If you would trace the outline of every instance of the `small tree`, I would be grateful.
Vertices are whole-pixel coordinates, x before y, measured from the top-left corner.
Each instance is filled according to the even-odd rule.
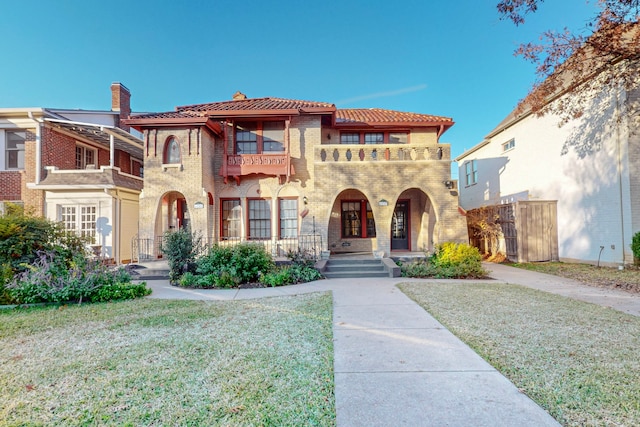
[[[484,243],[485,249],[488,245],[491,255],[496,255],[499,250],[499,240],[502,235],[502,228],[500,222],[500,217],[497,208],[490,206],[487,206],[467,211],[467,222],[470,229],[474,236],[480,238]]]
[[[178,283],[181,276],[188,271],[195,270],[195,265],[196,257],[203,252],[203,246],[202,237],[197,233],[192,233],[189,228],[182,228],[176,231],[169,231],[165,232],[160,249],[167,258],[170,270],[169,277],[171,283]]]

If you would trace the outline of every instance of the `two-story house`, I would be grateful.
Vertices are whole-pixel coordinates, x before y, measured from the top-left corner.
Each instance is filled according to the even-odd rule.
[[[7,202],[21,204],[28,212],[43,215],[52,220],[62,222],[66,228],[88,238],[99,256],[119,262],[131,260],[131,242],[138,230],[138,198],[143,186],[142,173],[143,169],[142,140],[131,134],[121,120],[130,115],[130,91],[119,82],[111,85],[112,111],[72,110],[45,108],[0,108],[0,210],[4,210]]]
[[[140,200],[140,251],[155,257],[160,239],[165,231],[189,225],[211,244],[252,240],[269,243],[274,253],[280,254],[301,244],[300,239],[316,235],[316,248],[333,252],[374,252],[388,256],[394,251],[432,250],[435,244],[445,241],[466,241],[465,219],[459,214],[456,184],[450,176],[450,145],[439,142],[442,134],[454,124],[450,118],[380,109],[338,109],[330,103],[274,98],[248,98],[238,91],[232,100],[176,107],[175,111],[135,115],[124,122],[143,133],[145,184]]]
[[[538,116],[529,112],[512,112],[480,143],[456,158],[460,173],[460,204],[466,211],[485,206],[503,207],[503,224],[521,223],[507,234],[506,254],[512,259],[523,261],[561,260],[620,265],[634,262],[630,246],[633,235],[640,230],[640,84],[627,91],[616,85],[603,86],[593,93],[581,116],[559,127],[561,118],[554,114]],[[549,102],[572,102],[566,94]]]

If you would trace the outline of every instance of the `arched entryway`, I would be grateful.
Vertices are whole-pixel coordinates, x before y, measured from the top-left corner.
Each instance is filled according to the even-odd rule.
[[[391,220],[391,251],[424,251],[429,252],[433,250],[435,241],[434,232],[437,221],[435,210],[431,200],[427,194],[422,190],[418,188],[413,188],[402,191],[396,202]]]
[[[167,231],[190,227],[190,214],[186,198],[182,193],[175,191],[165,193],[161,198],[156,215],[156,235],[161,235]]]
[[[339,253],[354,252],[370,252],[377,248],[376,224],[372,207],[367,197],[361,191],[354,189],[349,189],[341,192],[336,198],[332,206],[328,230],[328,245],[331,252]]]

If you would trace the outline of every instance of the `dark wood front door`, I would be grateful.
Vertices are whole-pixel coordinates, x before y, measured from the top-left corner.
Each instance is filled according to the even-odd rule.
[[[396,204],[392,219],[391,232],[391,250],[409,250],[409,234],[410,230],[409,225],[409,201],[398,201]]]

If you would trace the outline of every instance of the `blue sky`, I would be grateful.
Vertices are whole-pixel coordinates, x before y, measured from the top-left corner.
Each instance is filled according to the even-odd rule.
[[[4,18],[0,30],[3,60],[0,69],[0,107],[33,107],[110,109],[110,83],[120,81],[132,91],[132,109],[137,112],[172,111],[175,106],[231,99],[237,89],[251,97],[282,97],[335,103],[338,108],[384,108],[452,117],[456,123],[440,140],[451,144],[454,157],[481,141],[512,109],[527,92],[535,78],[533,66],[512,55],[519,43],[536,40],[542,29],[582,28],[593,14],[593,0],[547,0],[523,27],[499,19],[495,7],[498,0],[320,1],[195,0],[189,1],[112,0],[6,1],[2,8]]]

